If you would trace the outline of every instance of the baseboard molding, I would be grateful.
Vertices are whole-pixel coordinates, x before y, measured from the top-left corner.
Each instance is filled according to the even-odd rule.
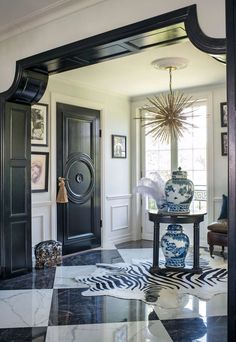
[[[129,241],[133,241],[133,239],[132,234],[127,234],[117,237],[112,238],[114,239],[110,239],[106,242],[109,244],[117,244]]]
[[[153,233],[143,233],[141,237],[141,239],[146,240],[153,240]]]
[[[203,240],[200,240],[200,247],[208,247],[207,241]]]

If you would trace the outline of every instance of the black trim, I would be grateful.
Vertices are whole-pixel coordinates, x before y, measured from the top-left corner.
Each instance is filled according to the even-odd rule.
[[[188,37],[193,44],[201,50],[221,59],[226,52],[226,40],[221,38],[212,38],[205,35],[198,24],[196,4],[170,12],[129,25],[100,34],[72,43],[17,61],[15,77],[13,84],[8,91],[0,94],[6,100],[10,100],[15,102],[32,103],[39,101],[45,90],[47,85],[48,75],[54,74],[111,59],[140,51],[151,46],[169,44]],[[171,29],[171,25],[176,25],[173,30],[179,29],[179,36],[173,35],[172,39],[166,38],[161,30],[167,27]],[[150,42],[146,42],[151,35],[156,35],[156,39]],[[140,46],[133,43],[137,40],[143,41]],[[186,33],[181,25],[185,24]]]
[[[111,139],[112,154],[112,158],[127,158],[127,137],[123,135],[112,134]],[[117,138],[119,142],[118,141],[117,145],[115,140],[116,140]],[[122,142],[122,143],[120,142],[121,140]]]
[[[0,273],[0,277],[4,276],[5,274],[5,253],[4,232],[4,208],[5,198],[4,191],[1,190],[4,189],[4,178],[5,177],[1,176],[0,181],[0,189],[1,187],[0,196],[0,213],[1,211],[0,218],[0,266],[1,264]],[[5,108],[4,110],[4,105],[1,101],[0,104],[0,114],[1,112],[0,119],[0,160],[4,160],[4,129],[5,123],[4,114]],[[4,175],[4,164],[5,163],[1,162],[0,167],[0,175]]]
[[[234,0],[226,0],[226,16],[227,56],[227,96],[228,118],[228,190],[229,204],[228,213],[229,217],[228,234],[228,261],[229,265],[228,270],[228,341],[236,341],[236,326],[235,322],[236,312],[236,259],[235,255],[236,237],[236,190],[235,192],[236,184],[236,122],[236,81],[235,77],[236,69],[236,5]]]
[[[178,23],[184,22],[189,14],[189,9],[194,6],[195,10],[195,16],[196,14],[196,6],[195,5],[186,7],[164,14],[157,16],[132,24],[100,34],[72,43],[29,57],[21,60],[19,62],[23,69],[30,69],[34,68],[37,63],[41,64],[46,62],[50,60],[56,59],[60,57],[66,57],[72,54],[77,54],[78,52],[87,50],[92,48],[101,47],[106,44],[128,40],[132,39],[137,36],[144,33]],[[45,74],[47,73],[45,69]]]
[[[196,5],[194,5],[189,7],[189,14],[186,18],[185,22],[185,26],[188,36],[188,37],[192,43],[194,45],[200,50],[204,52],[208,53],[212,55],[222,55],[226,53],[226,39],[220,38],[214,38],[206,36],[201,29],[198,22],[197,16]]]
[[[16,72],[13,84],[6,92],[0,94],[1,100],[9,101],[17,103],[33,104],[38,102],[43,95],[46,89],[48,81],[48,76],[41,73],[28,70],[25,70],[21,67],[20,62],[17,62]]]

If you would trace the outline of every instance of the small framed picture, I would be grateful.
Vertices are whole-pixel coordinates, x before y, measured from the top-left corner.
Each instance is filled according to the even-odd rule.
[[[228,136],[227,132],[223,132],[222,134],[221,132],[221,152],[222,156],[227,156],[228,154]]]
[[[126,136],[118,135],[112,135],[112,158],[126,158],[127,154],[126,147]]]
[[[228,125],[228,117],[227,108],[227,104],[226,102],[222,102],[221,104],[220,102],[220,106],[221,122],[221,127],[227,127]]]
[[[48,177],[49,157],[49,153],[47,152],[32,152],[31,155],[31,188],[32,192],[47,192],[48,190]]]
[[[48,146],[48,105],[46,104],[39,103],[34,105],[31,108],[31,145],[38,146]]]

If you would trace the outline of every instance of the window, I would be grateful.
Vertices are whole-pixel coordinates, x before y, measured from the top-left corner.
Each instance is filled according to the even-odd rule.
[[[158,172],[165,182],[171,178],[171,169],[176,169],[180,166],[182,170],[187,171],[189,179],[193,180],[195,190],[194,195],[194,200],[192,204],[192,209],[197,210],[206,210],[207,204],[207,105],[206,100],[202,100],[196,102],[192,107],[187,109],[187,110],[190,115],[188,121],[194,125],[194,127],[189,127],[188,131],[185,131],[183,137],[179,137],[177,144],[163,144],[158,139],[154,140],[151,135],[145,136],[144,161],[145,159],[145,177],[152,178],[154,172]],[[151,209],[155,208],[155,202],[149,198],[147,208]]]
[[[207,202],[207,119],[207,110],[206,101],[199,101],[191,107],[191,116],[188,120],[195,126],[189,128],[189,130],[184,133],[184,136],[179,139],[178,144],[178,165],[182,167],[183,170],[187,171],[188,175],[188,178],[192,180],[194,184],[194,200],[192,204],[192,209],[197,210],[206,210]]]

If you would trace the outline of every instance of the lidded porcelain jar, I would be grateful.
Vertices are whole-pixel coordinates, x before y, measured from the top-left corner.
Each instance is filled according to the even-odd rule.
[[[161,245],[163,253],[165,257],[166,262],[165,265],[166,267],[177,268],[181,268],[185,267],[185,260],[189,246],[189,240],[188,236],[184,233],[183,234],[183,229],[181,225],[177,224],[170,224],[167,228],[167,232],[162,236],[161,241]]]
[[[191,202],[193,198],[194,192],[194,185],[192,181],[187,178],[187,171],[182,171],[180,166],[177,171],[172,171],[172,178],[166,182],[165,187],[165,192],[168,209],[168,212],[179,213],[188,213]]]

